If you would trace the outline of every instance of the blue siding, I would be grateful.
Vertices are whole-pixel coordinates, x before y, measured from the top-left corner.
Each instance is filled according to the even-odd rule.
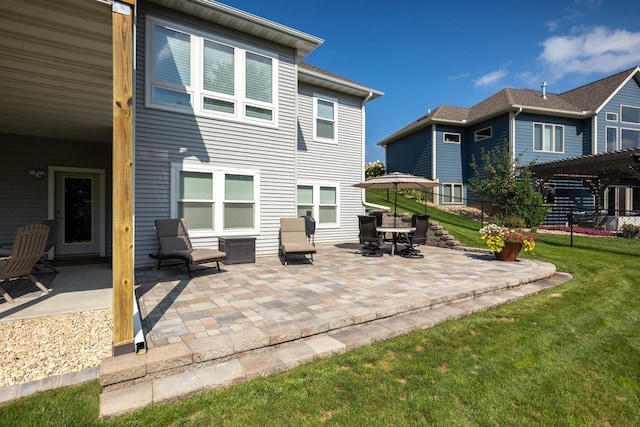
[[[463,158],[465,159],[462,165],[462,174],[465,184],[475,174],[469,164],[475,159],[476,163],[481,163],[481,151],[489,152],[495,148],[504,144],[509,140],[509,116],[506,114],[480,123],[469,128],[467,138],[467,142],[463,147]],[[474,135],[477,130],[483,129],[490,126],[492,127],[492,137],[479,141],[474,140]]]
[[[437,165],[436,169],[437,177],[441,182],[452,183],[463,183],[461,163],[462,165],[462,146],[467,143],[467,132],[465,128],[441,125],[436,125],[436,159]],[[457,133],[461,134],[461,143],[445,143],[443,138],[445,133]]]
[[[388,172],[404,172],[432,179],[432,154],[431,127],[428,127],[386,146],[386,167]]]
[[[556,194],[555,201],[552,207],[552,211],[548,214],[544,221],[545,224],[565,224],[568,220],[568,215],[572,209],[575,214],[582,211],[593,212],[594,206],[594,196],[588,187],[583,185],[582,180],[568,179],[555,179],[550,181],[556,188]]]
[[[569,119],[563,118],[529,114],[521,114],[516,117],[515,144],[515,155],[521,155],[521,164],[527,164],[533,161],[538,163],[555,160],[584,155],[583,148],[583,137],[587,121],[576,119]],[[533,135],[534,123],[541,123],[559,125],[564,126],[564,152],[558,153],[534,151],[533,146]]]
[[[618,142],[620,139],[620,129],[633,129],[640,130],[640,125],[629,123],[621,123],[621,105],[640,107],[640,85],[635,79],[631,79],[606,105],[598,114],[598,127],[597,131],[598,139],[598,153],[606,152],[606,127],[614,127],[618,128]],[[616,113],[618,116],[618,122],[606,121],[606,113]]]

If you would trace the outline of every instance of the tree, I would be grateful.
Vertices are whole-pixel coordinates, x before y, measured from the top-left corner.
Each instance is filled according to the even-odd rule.
[[[544,206],[542,194],[534,190],[532,183],[532,176],[528,165],[519,166],[520,154],[514,161],[508,149],[508,143],[501,145],[488,152],[481,148],[481,156],[482,168],[473,156],[470,164],[475,176],[469,180],[469,190],[485,202],[490,201],[492,206],[496,207],[500,216],[505,220],[511,217],[521,218],[527,227],[535,227],[541,224],[550,210]]]

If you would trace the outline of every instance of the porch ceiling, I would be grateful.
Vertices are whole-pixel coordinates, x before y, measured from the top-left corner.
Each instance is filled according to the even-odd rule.
[[[95,0],[1,0],[0,5],[0,25],[3,33],[0,42],[0,133],[36,136],[93,142],[111,142],[112,126],[112,85],[111,10],[109,5]]]

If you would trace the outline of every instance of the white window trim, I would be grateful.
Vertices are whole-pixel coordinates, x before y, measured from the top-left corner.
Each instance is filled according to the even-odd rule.
[[[607,139],[608,133],[608,129],[615,129],[616,133],[615,145],[615,149],[612,151],[616,151],[619,150],[620,140],[620,133],[621,133],[619,128],[615,126],[606,126],[605,129],[605,152],[607,152],[607,146],[608,142]]]
[[[440,199],[443,205],[459,205],[464,204],[464,185],[461,183],[450,182],[448,183],[442,183],[441,186],[442,187],[441,192]],[[452,201],[448,202],[445,201],[444,187],[451,187],[451,197]],[[460,187],[462,196],[460,201],[455,201],[455,195],[454,197],[455,192],[453,191],[456,186]]]
[[[622,116],[623,118],[622,111],[623,107],[633,108],[639,110],[640,110],[640,107],[634,105],[622,104],[620,106],[620,123],[630,124],[635,125],[640,125],[640,122],[631,122],[623,121]]]
[[[533,122],[532,127],[532,139],[533,151],[536,152],[558,154],[563,154],[565,151],[566,141],[566,137],[565,126],[559,124],[539,122]],[[562,127],[562,134],[563,138],[562,145],[562,151],[554,151],[544,150],[544,140],[542,145],[543,149],[538,151],[535,147],[535,125],[542,125],[544,130],[544,126],[552,126],[553,130],[552,135],[554,139],[554,147],[555,145],[555,127]]]
[[[279,108],[278,95],[279,55],[271,51],[217,35],[205,32],[189,27],[151,16],[146,18],[146,38],[145,59],[146,63],[145,78],[145,107],[155,109],[244,123],[274,128],[278,127]],[[153,81],[154,26],[159,26],[190,35],[191,39],[191,87],[181,88],[164,86]],[[205,91],[202,82],[202,68],[204,57],[204,39],[234,48],[235,68],[235,96],[222,94]],[[245,72],[247,51],[258,55],[267,57],[272,60],[272,103],[266,103],[246,98],[246,76]],[[183,91],[190,95],[191,105],[183,107],[173,104],[160,103],[153,100],[153,87],[165,87],[172,90]],[[234,102],[235,106],[235,114],[228,114],[204,109],[204,97],[207,93],[220,100]],[[273,113],[271,121],[246,117],[246,106],[271,109]]]
[[[296,183],[295,192],[296,190],[295,205],[295,210],[297,211],[299,204],[297,196],[298,190],[298,186],[309,186],[313,188],[313,202],[312,215],[316,220],[316,228],[321,229],[327,229],[340,228],[340,213],[341,209],[340,196],[340,184],[336,182],[329,182],[311,181],[301,180]],[[336,189],[336,223],[319,223],[320,193],[320,187],[331,187]]]
[[[618,118],[619,116],[617,112],[605,112],[605,120],[609,122],[618,122]],[[609,115],[615,116],[615,118],[613,119],[609,119]]]
[[[178,217],[179,174],[181,171],[210,173],[213,175],[214,195],[213,201],[214,205],[214,228],[210,230],[190,230],[189,233],[191,237],[222,237],[260,235],[260,173],[258,170],[234,168],[219,168],[208,166],[203,164],[175,163],[171,163],[171,184],[170,195],[171,199],[170,214],[173,219]],[[245,175],[253,176],[254,180],[254,228],[230,229],[224,230],[224,202],[225,182],[224,178],[226,174]]]
[[[492,138],[492,126],[490,126],[474,131],[474,141],[476,142]],[[489,131],[489,135],[487,136],[482,135],[478,135],[480,131],[481,132],[486,130],[488,129]]]
[[[461,144],[462,139],[461,134],[462,133],[450,132],[443,132],[442,135],[443,142],[449,144]],[[458,137],[458,141],[447,141],[446,136],[447,135],[457,135]]]
[[[338,125],[339,121],[338,108],[339,106],[338,99],[332,97],[326,96],[320,94],[314,93],[313,96],[313,141],[334,143],[338,143]],[[318,101],[330,102],[334,104],[334,118],[333,122],[334,126],[334,137],[333,139],[321,137],[317,137],[317,123],[318,119],[326,121],[326,119],[318,117],[317,110]]]

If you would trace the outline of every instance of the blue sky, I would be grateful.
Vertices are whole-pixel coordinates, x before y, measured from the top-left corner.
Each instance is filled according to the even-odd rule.
[[[539,89],[541,81],[547,81],[547,92],[560,93],[640,64],[640,2],[636,0],[541,0],[534,2],[495,1],[369,0],[327,0],[320,2],[297,0],[222,0],[223,3],[323,39],[324,43],[303,60],[309,63],[385,93],[382,97],[367,104],[366,161],[384,160],[384,151],[376,143],[440,105],[470,107],[505,87]]]

